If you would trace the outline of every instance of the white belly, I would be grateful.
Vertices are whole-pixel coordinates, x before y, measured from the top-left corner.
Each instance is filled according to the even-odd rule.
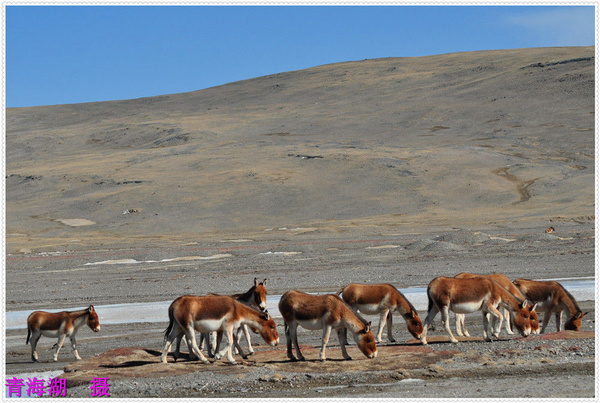
[[[222,328],[224,321],[224,319],[218,319],[214,320],[205,320],[195,321],[194,324],[194,328],[196,331],[203,332],[211,332],[220,330]]]
[[[320,317],[319,319],[309,320],[298,320],[298,325],[306,329],[311,330],[318,330],[323,328],[323,321]]]
[[[59,330],[44,330],[40,332],[42,333],[42,335],[47,337],[56,338],[59,336]]]
[[[476,301],[472,302],[451,303],[449,309],[456,313],[463,314],[471,313],[480,310],[482,306],[482,301]]]
[[[379,314],[381,310],[379,304],[358,304],[356,307],[360,312],[364,314],[371,315]]]

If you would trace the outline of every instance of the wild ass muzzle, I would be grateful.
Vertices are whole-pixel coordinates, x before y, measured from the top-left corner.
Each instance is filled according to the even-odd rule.
[[[427,291],[428,299],[428,314],[424,323],[424,328],[420,338],[423,345],[428,343],[426,339],[428,325],[432,322],[439,311],[442,315],[442,321],[448,335],[453,343],[459,342],[453,335],[450,329],[449,318],[449,311],[462,314],[475,312],[481,310],[483,314],[483,333],[485,341],[491,341],[491,334],[490,323],[487,313],[499,320],[504,318],[497,308],[499,305],[509,310],[512,323],[514,328],[519,331],[522,336],[527,337],[531,332],[530,311],[536,307],[529,308],[527,300],[521,301],[494,281],[486,278],[476,278],[462,279],[443,277],[437,277],[429,283]]]
[[[540,333],[544,333],[552,314],[555,314],[557,332],[561,330],[562,318],[563,311],[568,311],[569,317],[564,326],[565,330],[580,331],[582,324],[582,318],[588,314],[581,311],[575,299],[560,283],[553,281],[538,281],[523,279],[518,279],[514,281],[515,286],[530,300],[536,302],[539,309],[544,312],[544,317]]]
[[[520,300],[528,299],[510,280],[506,275],[496,273],[484,275],[462,272],[455,276],[455,278],[466,278],[485,277],[494,281],[503,287]],[[494,336],[498,337],[501,331],[502,325],[504,323],[506,331],[509,335],[513,335],[509,313],[507,309],[502,308],[501,312],[503,313],[503,321],[497,321],[493,318],[492,323],[492,327],[494,330]],[[465,315],[457,313],[456,316],[456,331],[459,336],[463,336],[470,337],[465,325]],[[531,334],[539,334],[540,330],[538,315],[535,310],[530,310],[531,330]]]
[[[57,361],[59,352],[63,344],[66,337],[70,338],[72,349],[76,359],[81,360],[76,347],[76,334],[78,329],[86,323],[95,332],[100,331],[99,318],[92,304],[87,309],[74,311],[67,311],[52,313],[41,311],[35,311],[28,316],[27,323],[28,331],[26,344],[31,343],[32,356],[32,361],[38,361],[38,355],[36,350],[37,344],[41,336],[52,337],[57,337],[58,341],[54,346],[55,351],[53,360]]]
[[[261,283],[254,277],[254,284],[249,290],[244,293],[230,295],[230,297],[250,307],[260,311],[265,311],[267,304],[266,300],[267,294],[266,286],[267,282],[266,277]],[[222,336],[222,332],[201,333],[199,345],[201,349],[206,340],[208,356],[212,358],[219,347]],[[234,347],[243,359],[248,358],[239,344],[241,332],[244,332],[248,346],[248,355],[254,355],[254,350],[251,343],[251,339],[249,329],[245,324],[235,329],[234,338]],[[173,355],[176,360],[179,355],[181,341],[183,334],[177,338],[175,350]],[[219,295],[211,293],[214,296]]]
[[[227,339],[226,345],[214,357],[219,360],[225,353],[230,364],[236,363],[232,355],[232,346],[234,342],[233,333],[235,329],[242,325],[246,325],[258,332],[266,343],[275,346],[280,342],[275,323],[267,312],[259,312],[227,296],[198,296],[186,295],[176,299],[169,308],[169,324],[165,332],[165,345],[161,357],[161,362],[166,363],[168,353],[174,340],[182,333],[185,335],[189,350],[205,363],[209,362],[197,346],[195,335],[195,330],[203,333],[223,331]]]
[[[376,358],[377,352],[375,338],[371,330],[371,324],[357,315],[350,307],[334,294],[322,295],[313,295],[294,290],[284,293],[279,303],[279,309],[285,322],[285,329],[287,345],[287,354],[290,360],[294,361],[299,360],[304,361],[305,359],[300,350],[297,337],[297,329],[298,325],[310,330],[323,330],[320,360],[326,361],[325,349],[330,337],[332,329],[336,329],[344,359],[349,360],[351,359],[346,350],[346,334],[341,330],[346,329],[351,331],[360,351],[368,358]],[[292,344],[294,344],[298,358],[293,355]]]
[[[382,335],[385,324],[387,323],[387,328],[388,338],[391,343],[395,342],[392,332],[392,315],[395,310],[403,317],[406,322],[408,330],[414,338],[418,339],[423,329],[422,323],[414,307],[403,294],[392,285],[388,284],[359,284],[353,283],[344,287],[337,292],[348,305],[354,310],[366,315],[380,315],[380,320],[376,340],[378,343],[382,343]]]

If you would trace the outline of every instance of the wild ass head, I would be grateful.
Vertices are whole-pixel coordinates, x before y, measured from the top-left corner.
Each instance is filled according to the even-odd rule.
[[[368,358],[375,358],[377,355],[377,350],[375,338],[371,330],[371,321],[361,330],[355,333],[355,340],[360,351]]]
[[[266,285],[267,279],[265,279],[259,283],[258,279],[254,277],[254,288],[253,295],[254,301],[261,311],[265,310],[267,305],[266,301],[267,291],[265,287]]]
[[[422,322],[419,317],[416,311],[412,310],[404,316],[406,321],[408,330],[415,339],[419,339],[421,334],[423,331],[423,327]]]
[[[94,332],[99,332],[100,330],[100,325],[98,316],[93,306],[94,305],[90,305],[87,310],[88,313],[87,324]]]
[[[257,329],[264,341],[272,346],[277,346],[279,342],[279,336],[277,331],[275,322],[266,310],[259,314],[261,319],[261,328]]]
[[[520,334],[525,337],[529,336],[532,332],[531,319],[531,314],[535,309],[536,304],[531,307],[527,299],[523,301],[524,302],[519,303],[517,308],[511,314],[511,321],[514,328],[519,331]]]
[[[580,311],[578,311],[573,317],[569,318],[565,324],[565,330],[579,331],[581,329],[582,323],[582,318],[588,314],[588,312],[584,313]]]

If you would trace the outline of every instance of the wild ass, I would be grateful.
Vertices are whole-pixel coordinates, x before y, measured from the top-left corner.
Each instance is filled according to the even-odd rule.
[[[554,281],[538,281],[523,279],[518,279],[514,281],[515,286],[532,301],[537,302],[537,306],[544,312],[544,317],[541,330],[543,334],[553,312],[555,315],[557,331],[561,331],[562,315],[563,311],[568,311],[569,317],[564,326],[564,330],[570,330],[579,331],[582,325],[582,319],[587,313],[582,313],[574,297],[560,284]]]
[[[197,346],[195,335],[195,330],[202,332],[224,331],[227,339],[226,345],[214,356],[218,360],[226,353],[228,361],[232,364],[236,363],[232,355],[232,346],[234,342],[233,330],[242,325],[246,325],[260,333],[266,343],[275,346],[279,343],[279,338],[275,323],[267,312],[259,312],[227,296],[198,296],[186,295],[176,299],[169,308],[169,324],[165,332],[165,345],[161,357],[161,362],[166,363],[168,353],[174,340],[183,332],[186,337],[190,353],[194,354],[205,363],[209,362]]]
[[[378,343],[382,342],[382,335],[385,323],[387,323],[388,340],[393,343],[395,340],[392,334],[392,315],[395,310],[403,317],[406,322],[408,330],[414,338],[418,339],[423,329],[422,323],[413,305],[407,300],[405,296],[392,285],[388,284],[359,284],[353,283],[344,287],[337,292],[342,298],[355,312],[358,310],[363,314],[370,315],[380,314],[380,320],[376,340]]]
[[[520,300],[528,299],[510,280],[506,275],[496,273],[484,275],[463,272],[456,275],[455,278],[463,278],[486,277],[496,282],[503,287]],[[515,333],[512,330],[507,309],[502,308],[502,312],[504,316],[504,320],[498,322],[494,327],[494,323],[491,325],[494,329],[494,336],[498,337],[500,333],[503,324],[504,322],[507,333],[511,335]],[[456,331],[459,336],[471,337],[465,326],[465,315],[457,313],[456,316]],[[530,310],[531,330],[531,334],[539,334],[540,330],[538,316],[535,310]],[[497,321],[494,318],[493,322]]]
[[[374,358],[377,354],[377,350],[374,336],[371,331],[371,322],[366,321],[352,311],[350,307],[334,294],[322,295],[311,295],[295,290],[284,293],[279,303],[279,309],[285,321],[285,330],[287,345],[287,354],[290,360],[295,361],[297,360],[292,351],[292,344],[294,342],[298,359],[304,361],[305,359],[300,350],[297,337],[297,329],[298,325],[310,330],[316,330],[323,329],[322,342],[320,357],[322,361],[326,360],[325,351],[332,329],[337,329],[340,345],[344,359],[349,360],[351,359],[346,350],[346,334],[341,330],[346,329],[351,331],[360,351],[369,358]]]
[[[442,322],[452,342],[457,344],[458,340],[453,335],[450,329],[449,318],[449,311],[451,310],[456,313],[469,313],[481,310],[483,314],[483,332],[485,341],[491,341],[488,313],[499,320],[504,318],[497,308],[499,304],[509,310],[511,319],[515,328],[526,338],[531,332],[530,317],[530,309],[527,300],[521,301],[494,281],[483,277],[478,278],[462,279],[443,277],[438,277],[430,282],[427,289],[428,301],[428,314],[425,320],[423,332],[420,337],[422,344],[427,344],[426,338],[428,325],[432,322],[439,311],[442,315]]]
[[[266,287],[267,281],[266,277],[261,283],[254,277],[254,283],[252,287],[244,293],[234,294],[229,296],[243,303],[252,308],[262,311],[266,310],[266,300],[267,292]],[[215,334],[214,332],[211,333],[201,333],[199,345],[201,349],[206,339],[207,349],[209,357],[213,357],[219,347],[220,341],[222,337],[222,333]],[[251,344],[251,337],[247,326],[243,325],[235,329],[234,345],[240,355],[245,359],[247,358],[239,344],[240,332],[244,332],[248,345],[248,355],[254,354],[254,350]],[[175,350],[173,354],[176,360],[179,355],[181,341],[183,333],[177,338]],[[219,294],[210,294],[214,296]]]
[[[77,331],[82,325],[87,324],[95,332],[101,331],[98,316],[93,306],[91,304],[87,309],[74,311],[65,311],[56,313],[52,313],[41,311],[35,311],[28,316],[27,323],[28,331],[26,345],[31,341],[32,361],[38,361],[38,355],[36,350],[37,344],[41,336],[52,337],[57,337],[58,341],[53,347],[55,350],[53,361],[57,361],[58,355],[66,337],[70,338],[72,348],[76,359],[82,360],[76,348],[76,335]]]

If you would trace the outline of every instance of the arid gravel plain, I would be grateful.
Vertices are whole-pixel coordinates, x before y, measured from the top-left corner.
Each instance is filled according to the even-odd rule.
[[[377,359],[369,360],[350,344],[351,361],[342,360],[337,338],[331,335],[327,363],[317,361],[321,332],[302,331],[299,336],[308,360],[300,364],[287,360],[282,318],[272,309],[281,338],[278,347],[265,346],[255,335],[256,354],[238,365],[181,361],[159,364],[167,320],[136,316],[133,306],[171,301],[182,294],[233,293],[247,291],[255,277],[268,279],[267,289],[273,298],[291,289],[320,293],[335,292],[348,283],[390,283],[405,290],[425,288],[433,278],[465,272],[506,274],[509,278],[593,280],[595,276],[595,76],[595,47],[529,49],[463,53],[415,58],[392,58],[342,63],[273,75],[188,93],[133,100],[6,110],[6,237],[5,302],[6,318],[32,310],[69,310],[94,304],[100,313],[122,303],[124,323],[107,320],[99,334],[81,327],[77,345],[83,360],[75,363],[67,342],[55,364],[48,350],[56,341],[42,337],[39,363],[31,363],[25,325],[5,329],[5,376],[66,373],[69,397],[89,397],[90,377],[109,377],[112,397],[336,397],[387,398],[481,397],[595,398],[595,297],[577,301],[587,314],[581,332],[557,332],[553,317],[545,334],[526,337],[501,335],[499,341],[482,342],[481,314],[468,315],[467,324],[473,337],[450,344],[437,319],[427,347],[412,339],[401,317],[393,318],[397,343],[382,342]],[[427,309],[418,308],[423,320]]]

